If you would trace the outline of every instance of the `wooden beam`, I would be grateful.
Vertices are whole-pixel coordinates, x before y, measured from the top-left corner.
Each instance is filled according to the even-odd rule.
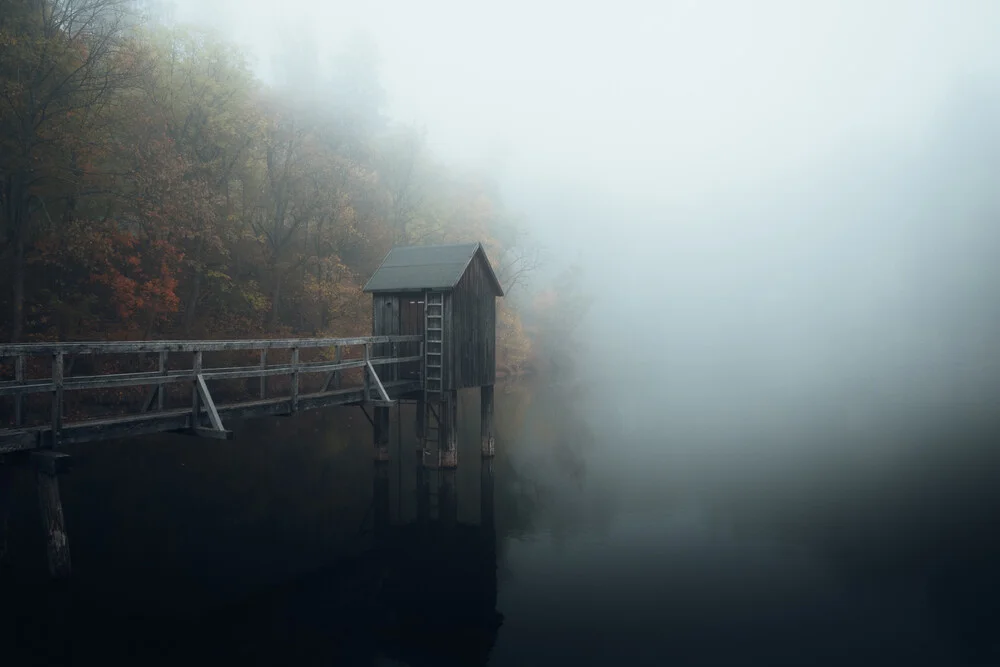
[[[371,368],[370,361],[370,346],[366,344],[364,348],[364,366],[365,368],[363,380],[364,392],[364,400],[367,401],[371,399],[370,388],[370,374],[368,369]]]
[[[60,443],[60,436],[62,427],[63,407],[63,387],[64,353],[60,351],[53,354],[52,361],[52,383],[53,387],[51,413],[51,431],[50,435],[51,447],[54,449],[58,447]]]
[[[65,577],[72,573],[69,545],[60,493],[58,474],[68,468],[68,455],[59,452],[45,451],[32,453],[32,458],[36,465],[36,480],[43,527],[46,537],[48,563],[50,574],[54,577]]]
[[[422,335],[391,335],[347,338],[261,339],[203,341],[142,341],[37,343],[0,345],[0,357],[15,357],[20,354],[33,355],[50,355],[59,352],[66,354],[109,354],[155,352],[202,352],[269,349],[313,348],[378,344],[397,342],[418,342]]]
[[[374,458],[376,462],[387,462],[389,458],[390,416],[389,406],[374,407],[373,424]]]
[[[163,432],[189,432],[196,424],[192,423],[192,406],[173,409],[65,423],[62,429],[62,444],[83,443]],[[229,420],[289,414],[291,405],[287,397],[273,399],[246,401],[215,405],[219,415]],[[0,429],[0,454],[35,450],[46,446],[49,441],[50,425],[16,429]],[[359,386],[332,391],[299,395],[299,411],[360,404],[365,400],[364,392]],[[421,390],[421,384],[414,379],[383,383],[390,397],[412,395]],[[200,405],[200,414],[207,414],[207,407]]]
[[[266,398],[266,388],[267,384],[266,375],[262,374],[267,370],[267,348],[260,350],[260,355],[259,368],[261,372],[259,383],[259,395],[260,399]]]
[[[198,393],[206,408],[212,428],[217,431],[225,431],[224,427],[216,407],[208,389],[203,376],[199,374],[196,379],[196,385]]]
[[[442,403],[439,439],[438,468],[451,469],[457,467],[457,390],[452,390],[446,393],[446,400]]]
[[[485,385],[480,388],[481,410],[481,455],[485,458],[492,458],[495,454],[495,441],[493,431],[494,403],[494,385]]]
[[[164,386],[165,382],[162,381],[153,385],[147,395],[143,405],[142,411],[145,412],[152,408],[154,398],[157,404],[157,409],[162,411],[164,408]],[[167,377],[167,358],[168,352],[163,351],[159,353],[158,368],[158,373],[161,378]]]
[[[100,376],[81,376],[64,380],[63,385],[64,390],[102,389],[119,387],[151,385],[193,381],[193,370],[174,370],[162,374],[158,371]],[[258,366],[250,366],[204,369],[202,373],[206,379],[238,379],[267,376],[292,374],[293,368],[291,364],[276,366],[272,366],[262,369]],[[338,363],[313,362],[298,365],[299,374],[321,373],[365,367],[369,361],[373,366],[419,360],[417,357],[406,357],[398,359],[384,358],[373,358],[369,360],[351,360]],[[55,387],[51,380],[41,379],[27,381],[21,385],[15,382],[0,383],[0,396],[53,392]]]
[[[372,379],[374,380],[375,386],[380,396],[382,401],[391,401],[380,379],[372,366],[370,361],[367,362],[367,367]]]
[[[330,372],[325,381],[321,391],[326,391],[332,387],[336,389],[340,388],[340,371],[336,370]],[[339,346],[335,346],[334,351],[334,363],[338,365],[341,361],[341,349]]]
[[[360,407],[363,413],[371,425],[374,427],[374,422],[372,418],[368,413],[365,407],[366,403],[367,402],[362,402],[364,403],[361,403],[359,407]]]
[[[41,447],[40,439],[42,432],[35,429],[11,429],[0,431],[3,435],[0,439],[0,454],[33,450]]]
[[[193,357],[193,367],[194,381],[192,385],[192,400],[191,427],[196,428],[200,426],[200,416],[201,408],[199,398],[199,390],[197,381],[202,369],[202,351],[195,351]]]
[[[415,417],[415,430],[418,443],[418,450],[423,448],[422,442],[426,432],[426,425],[427,409],[423,395],[416,400]]]
[[[15,361],[15,382],[19,385],[23,385],[25,381],[25,354],[18,354]],[[22,394],[19,393],[15,395],[15,426],[20,427],[23,423],[23,401]]]
[[[158,364],[161,377],[166,377],[168,372],[167,362],[168,362],[168,351],[161,351],[159,354]],[[160,412],[164,409],[165,393],[165,388],[162,383],[157,385],[157,408]]]
[[[291,378],[291,409],[293,413],[298,411],[299,380],[299,348],[292,348],[291,357],[291,365],[292,369]]]
[[[63,452],[41,451],[31,453],[31,459],[37,470],[46,474],[54,476],[67,473],[71,470],[72,464],[72,456]]]

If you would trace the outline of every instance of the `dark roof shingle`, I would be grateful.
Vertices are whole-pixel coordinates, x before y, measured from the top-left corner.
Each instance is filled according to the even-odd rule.
[[[445,290],[454,288],[464,273],[470,262],[481,248],[479,242],[469,244],[396,247],[391,250],[363,288],[363,292],[378,292],[428,289],[435,290]],[[493,279],[499,295],[503,293],[483,250],[483,255]]]

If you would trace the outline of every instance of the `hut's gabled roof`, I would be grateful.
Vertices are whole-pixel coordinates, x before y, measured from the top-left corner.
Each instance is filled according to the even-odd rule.
[[[503,290],[480,243],[449,245],[396,247],[391,250],[363,288],[363,292],[399,292],[423,290],[448,290],[454,288],[478,252],[481,256],[498,296],[503,296]]]

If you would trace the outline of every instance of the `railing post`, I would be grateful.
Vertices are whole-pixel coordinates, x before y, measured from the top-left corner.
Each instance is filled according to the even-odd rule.
[[[166,377],[167,375],[167,367],[168,351],[161,351],[159,354],[159,371],[161,376]],[[161,412],[164,408],[164,396],[166,387],[166,383],[160,383],[157,392],[157,409]]]
[[[341,374],[339,370],[333,372],[333,389],[340,389],[341,383]],[[342,361],[342,348],[338,345],[334,347],[334,362],[338,364]]]
[[[202,351],[198,350],[193,353],[192,392],[192,411],[191,424],[192,428],[196,428],[200,426],[200,400],[197,383],[197,376],[201,373],[202,367]]]
[[[52,366],[52,379],[54,387],[52,394],[51,439],[51,445],[54,450],[59,445],[62,421],[63,381],[64,359],[64,353],[60,351],[53,355]]]
[[[298,411],[299,389],[299,347],[293,347],[291,354],[292,375],[291,378],[291,408],[292,412]]]
[[[363,369],[364,383],[364,393],[363,402],[368,402],[370,399],[370,377],[367,364],[370,360],[370,343],[364,343],[364,360],[366,363]]]
[[[23,385],[25,381],[25,354],[18,354],[15,361],[15,380],[19,385]],[[19,427],[23,425],[23,394],[19,393],[15,395],[15,426]]]
[[[262,400],[266,398],[267,377],[265,375],[261,375],[259,385],[259,395]],[[260,370],[263,371],[267,369],[267,348],[263,348],[260,353]]]

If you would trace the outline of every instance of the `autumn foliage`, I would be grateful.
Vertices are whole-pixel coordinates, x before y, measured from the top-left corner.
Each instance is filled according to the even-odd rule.
[[[355,335],[369,332],[370,300],[359,289],[393,244],[483,240],[506,288],[520,283],[535,261],[489,183],[472,175],[452,172],[427,156],[420,132],[391,124],[383,117],[377,71],[364,49],[354,47],[305,86],[293,78],[269,88],[257,80],[240,51],[214,34],[139,22],[125,0],[6,0],[0,24],[0,217],[3,263],[0,272],[0,333],[8,340],[132,339],[294,335]],[[513,372],[525,369],[532,350],[511,300],[499,312],[500,365]]]

